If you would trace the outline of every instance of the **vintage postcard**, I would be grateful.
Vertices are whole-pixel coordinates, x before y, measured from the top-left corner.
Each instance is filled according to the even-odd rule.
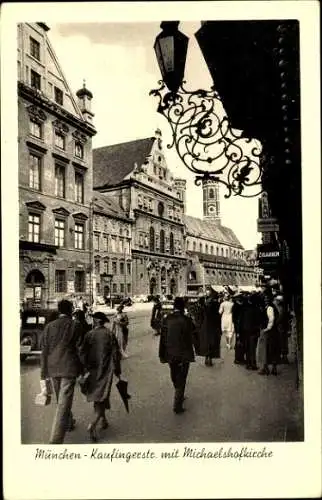
[[[321,290],[320,95],[318,2],[308,1],[265,1],[56,3],[4,4],[2,12],[2,143],[4,496],[8,500],[112,498],[272,498],[320,497],[321,491]]]

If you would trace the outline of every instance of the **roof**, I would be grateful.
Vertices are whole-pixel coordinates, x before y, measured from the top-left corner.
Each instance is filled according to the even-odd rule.
[[[187,236],[193,236],[207,239],[211,241],[219,243],[223,243],[237,247],[243,248],[240,242],[234,233],[231,229],[214,222],[206,221],[189,215],[185,215],[184,218],[186,224],[187,230]]]
[[[140,139],[124,143],[93,149],[93,187],[95,188],[118,184],[130,173],[132,172],[136,162],[139,167],[145,162],[147,156],[150,154],[155,137],[150,137],[150,138]]]
[[[118,217],[124,219],[129,220],[126,213],[120,206],[118,202],[114,197],[99,193],[95,193],[95,196],[93,202],[94,208],[94,212],[97,211],[103,212],[107,215],[113,217]]]

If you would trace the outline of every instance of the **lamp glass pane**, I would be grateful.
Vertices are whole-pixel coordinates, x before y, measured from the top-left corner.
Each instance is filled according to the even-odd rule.
[[[173,72],[174,70],[174,37],[172,36],[168,36],[170,37],[165,37],[159,40],[160,46],[160,50],[162,55],[163,63],[164,68],[165,72]]]

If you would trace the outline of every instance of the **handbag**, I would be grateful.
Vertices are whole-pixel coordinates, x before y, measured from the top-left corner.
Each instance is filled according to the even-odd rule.
[[[34,401],[37,406],[46,406],[50,404],[51,402],[51,396],[53,391],[52,388],[51,380],[49,379],[45,379],[47,380],[40,380],[40,389],[41,389],[40,393],[35,396],[35,400]]]

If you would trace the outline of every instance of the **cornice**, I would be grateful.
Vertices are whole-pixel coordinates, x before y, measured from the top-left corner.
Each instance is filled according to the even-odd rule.
[[[42,92],[32,88],[22,82],[18,82],[18,95],[27,99],[32,103],[39,106],[43,109],[55,115],[58,119],[62,119],[66,122],[84,132],[92,138],[97,132],[95,128],[91,125],[81,120],[73,115],[68,111],[56,104],[44,95]]]
[[[35,140],[30,140],[29,138],[26,142],[27,146],[32,149],[35,149],[44,154],[47,153],[48,149],[45,145],[46,144],[39,144],[39,142]]]
[[[52,156],[56,159],[60,161],[65,163],[69,163],[70,162],[70,158],[66,156],[63,154],[56,152],[52,152]]]

